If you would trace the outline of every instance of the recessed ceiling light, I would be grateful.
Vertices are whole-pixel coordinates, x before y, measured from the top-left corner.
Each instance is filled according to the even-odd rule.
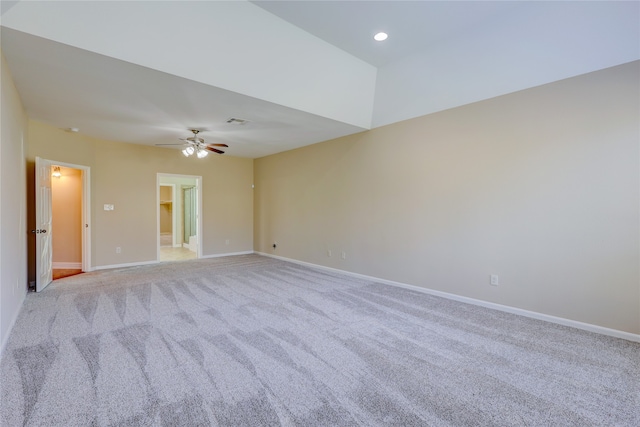
[[[374,35],[374,40],[379,41],[383,41],[387,39],[388,38],[388,34],[384,32],[380,32]]]

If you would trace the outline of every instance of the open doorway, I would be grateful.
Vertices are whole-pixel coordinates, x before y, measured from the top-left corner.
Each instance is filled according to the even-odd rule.
[[[162,262],[167,261],[179,261],[199,258],[201,253],[201,191],[201,177],[169,174],[158,174],[158,260]]]
[[[170,247],[178,247],[177,242],[177,233],[175,233],[177,222],[177,212],[174,210],[178,208],[176,201],[178,199],[174,196],[175,192],[176,184],[160,184],[159,216],[160,226],[160,244],[161,248]]]
[[[81,165],[72,164],[36,157],[35,162],[27,162],[29,192],[28,197],[28,224],[34,238],[29,240],[29,274],[30,286],[39,292],[46,288],[53,280],[53,270],[69,270],[87,272],[92,271],[91,260],[90,206],[91,202],[90,187],[90,167]],[[56,203],[55,209],[52,203]]]
[[[83,269],[82,261],[83,253],[83,170],[64,166],[54,165],[51,182],[52,230],[51,236],[52,242],[52,279],[54,280],[82,273]]]

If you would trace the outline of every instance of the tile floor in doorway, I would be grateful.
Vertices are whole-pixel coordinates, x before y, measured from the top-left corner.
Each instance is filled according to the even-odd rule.
[[[178,247],[177,248],[171,247],[160,247],[160,261],[176,261],[193,259],[197,259],[196,253],[186,248]]]
[[[186,248],[180,247],[172,247],[172,238],[170,233],[162,233],[160,236],[160,241],[161,245],[160,250],[160,261],[177,261],[195,259],[197,258],[196,253]]]

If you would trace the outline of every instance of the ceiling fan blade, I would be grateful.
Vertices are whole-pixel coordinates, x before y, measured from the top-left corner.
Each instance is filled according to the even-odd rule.
[[[205,149],[206,149],[213,152],[220,154],[224,154],[224,151],[219,150],[208,146],[206,146]]]
[[[228,149],[228,145],[227,144],[217,143],[209,143],[211,144],[206,144],[210,147],[214,146],[217,147],[227,147]]]
[[[172,143],[168,144],[155,144],[155,146],[169,146],[174,145],[172,146],[184,145],[184,143]]]

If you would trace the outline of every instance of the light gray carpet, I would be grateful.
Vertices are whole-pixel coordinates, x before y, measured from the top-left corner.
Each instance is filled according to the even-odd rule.
[[[377,426],[640,426],[640,344],[634,343],[430,296],[422,293],[320,271],[255,255],[249,255],[97,272],[58,280],[42,293],[28,295],[1,362],[2,426],[273,426]]]

